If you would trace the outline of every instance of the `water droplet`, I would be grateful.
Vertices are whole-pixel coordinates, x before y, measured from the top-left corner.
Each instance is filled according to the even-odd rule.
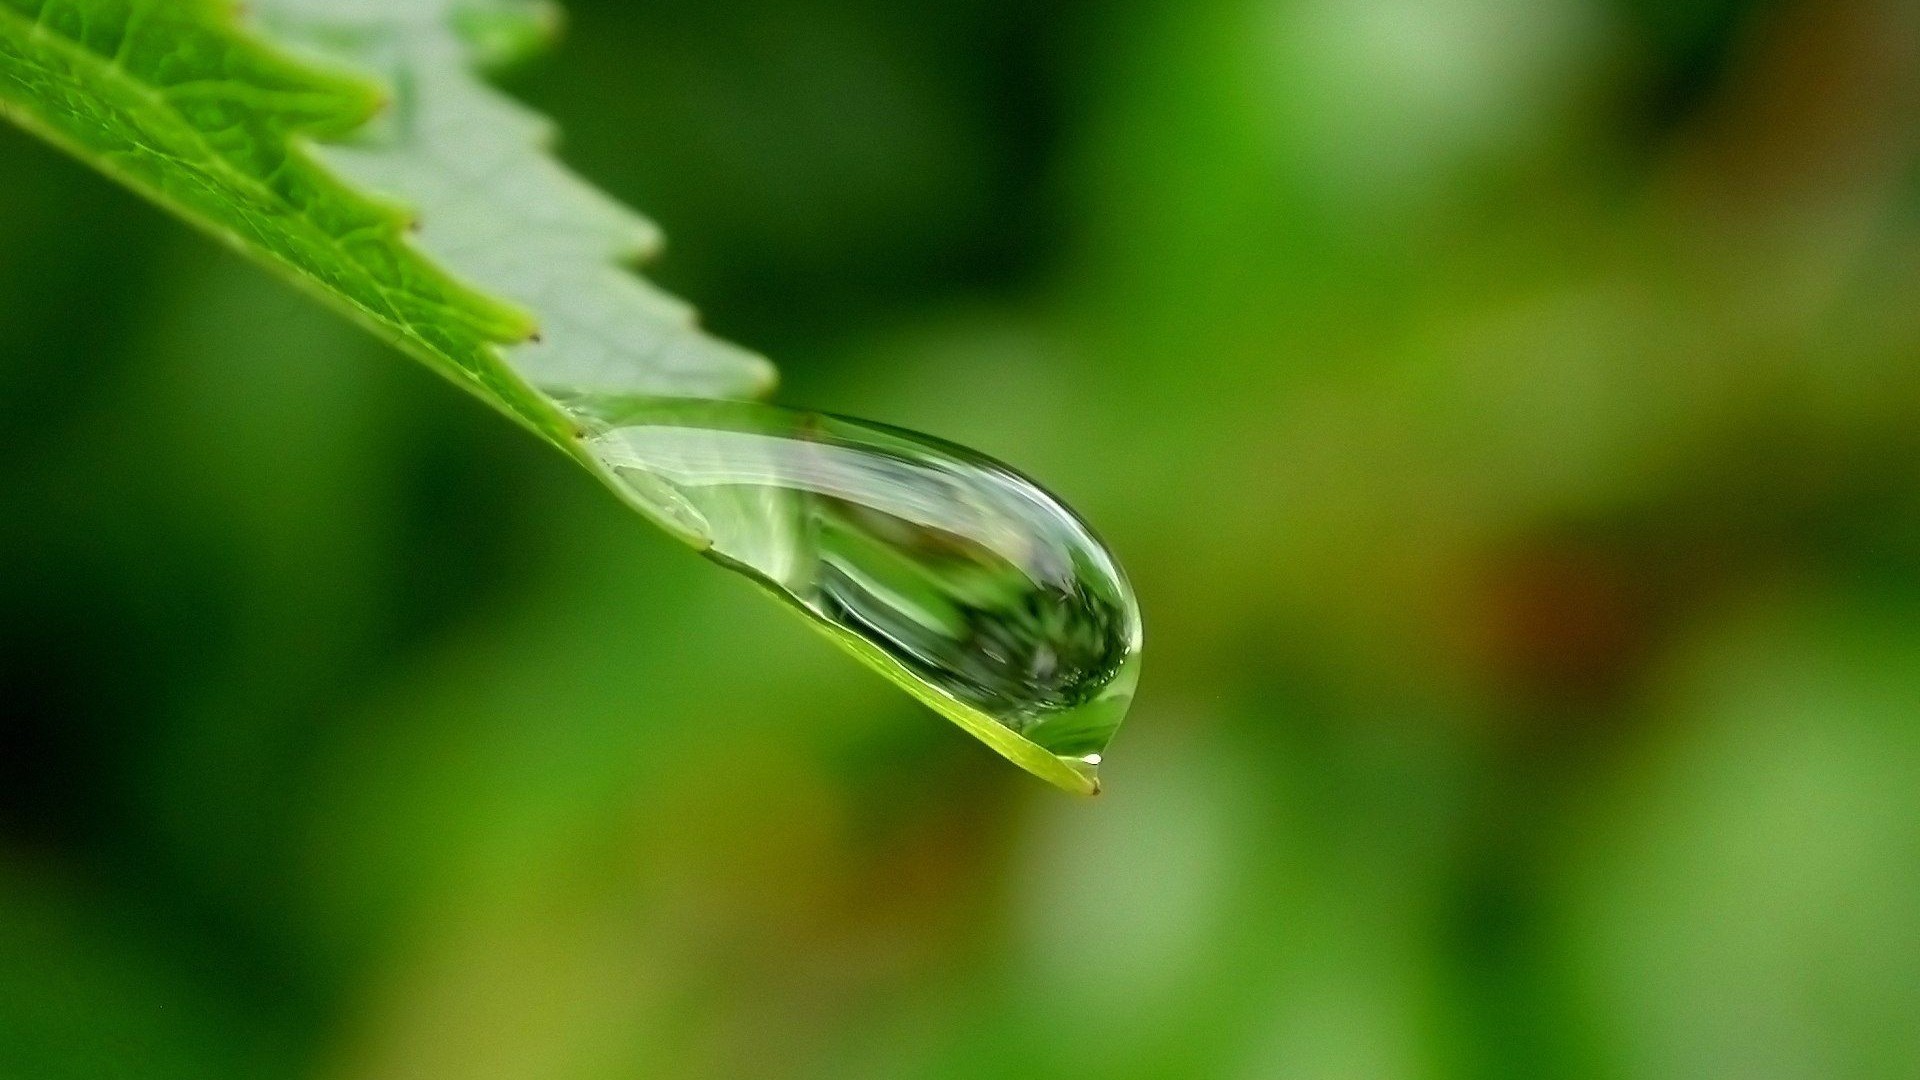
[[[1135,599],[1114,559],[1069,508],[1011,468],[968,450],[893,427],[751,403],[591,398],[564,401],[585,431],[585,446],[635,505],[712,558],[765,586],[864,661],[1026,769],[1074,791],[1098,791],[1097,765],[1132,699],[1142,633]]]

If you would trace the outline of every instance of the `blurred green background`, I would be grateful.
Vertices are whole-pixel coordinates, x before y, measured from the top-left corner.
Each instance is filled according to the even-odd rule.
[[[1148,643],[1141,699],[1109,755],[1107,796],[1085,803],[1045,788],[907,700],[758,595],[647,527],[563,458],[286,287],[10,128],[0,144],[0,1077],[592,1080],[631,1077],[1823,1078],[1920,1076],[1920,20],[1911,0],[738,0],[573,0],[569,41],[508,85],[562,122],[572,163],[664,224],[674,248],[654,274],[785,369],[783,400],[922,428],[1018,463],[1071,499],[1119,550],[1144,601]]]

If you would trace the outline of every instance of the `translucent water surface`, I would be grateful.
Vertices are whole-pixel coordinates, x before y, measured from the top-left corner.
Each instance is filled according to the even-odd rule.
[[[1138,672],[1142,627],[1134,596],[1112,555],[1071,510],[1032,481],[983,455],[915,433],[871,423],[750,403],[648,399],[574,399],[566,403],[586,431],[585,446],[634,504],[716,561],[757,581],[872,666],[1025,768],[1074,791],[1098,791],[1097,765],[1130,704]]]

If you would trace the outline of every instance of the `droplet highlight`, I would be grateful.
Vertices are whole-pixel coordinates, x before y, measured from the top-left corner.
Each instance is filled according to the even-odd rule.
[[[1023,767],[1065,788],[1089,794],[1098,791],[1097,765],[1131,703],[1139,667],[1142,625],[1133,592],[1109,551],[1067,506],[1018,472],[978,453],[916,433],[862,421],[744,402],[578,398],[561,402],[583,427],[583,446],[632,504],[714,560],[763,585],[862,660]]]

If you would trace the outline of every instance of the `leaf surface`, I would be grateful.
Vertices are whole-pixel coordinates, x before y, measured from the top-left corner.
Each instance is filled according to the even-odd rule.
[[[653,224],[578,179],[551,157],[549,123],[486,85],[478,72],[544,43],[557,23],[555,8],[519,0],[259,0],[244,11],[212,0],[0,0],[0,105],[6,115],[334,304],[591,467],[558,400],[577,394],[750,398],[771,388],[774,371],[764,359],[703,333],[690,308],[628,270],[659,248]]]

